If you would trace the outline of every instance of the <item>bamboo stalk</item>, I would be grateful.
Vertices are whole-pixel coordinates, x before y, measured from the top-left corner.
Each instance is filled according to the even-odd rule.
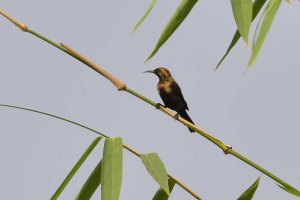
[[[85,57],[78,53],[70,47],[63,43],[60,43],[60,45],[64,48],[72,55],[82,62],[84,63],[91,68],[102,75],[103,76],[109,80],[116,86],[119,91],[127,89],[125,83],[121,81],[106,71],[102,68],[91,61],[89,60]]]

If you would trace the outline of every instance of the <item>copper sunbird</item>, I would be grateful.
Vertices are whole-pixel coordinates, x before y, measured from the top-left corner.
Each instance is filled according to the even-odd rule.
[[[157,75],[159,79],[159,81],[157,85],[157,90],[160,96],[164,103],[164,106],[169,108],[177,112],[178,113],[174,116],[175,120],[179,115],[186,120],[193,124],[195,124],[194,123],[185,110],[189,110],[188,106],[182,94],[181,89],[177,83],[172,76],[168,69],[161,67],[154,70],[144,71],[149,73],[153,73]],[[189,128],[190,133],[195,131]]]

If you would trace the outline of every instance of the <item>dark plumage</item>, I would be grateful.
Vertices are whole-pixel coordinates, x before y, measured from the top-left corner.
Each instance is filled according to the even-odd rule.
[[[186,110],[190,110],[189,109],[185,100],[182,94],[181,90],[179,86],[172,76],[168,69],[161,67],[154,70],[146,71],[147,72],[153,73],[157,75],[159,79],[159,81],[157,85],[157,90],[160,96],[164,103],[165,107],[167,107],[171,109],[176,111],[181,117],[193,124],[195,124],[194,123],[187,113]],[[191,129],[189,129],[190,132],[195,132]]]

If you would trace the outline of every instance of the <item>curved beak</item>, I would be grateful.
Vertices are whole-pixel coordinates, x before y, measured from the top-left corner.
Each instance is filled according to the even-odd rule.
[[[155,75],[155,71],[153,70],[149,70],[147,71],[142,72],[145,73],[154,73]]]

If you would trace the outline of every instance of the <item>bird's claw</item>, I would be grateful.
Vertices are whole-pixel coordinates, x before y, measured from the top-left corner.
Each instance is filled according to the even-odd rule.
[[[155,105],[156,109],[160,109],[160,107],[166,107],[162,105],[163,104],[158,103]]]

